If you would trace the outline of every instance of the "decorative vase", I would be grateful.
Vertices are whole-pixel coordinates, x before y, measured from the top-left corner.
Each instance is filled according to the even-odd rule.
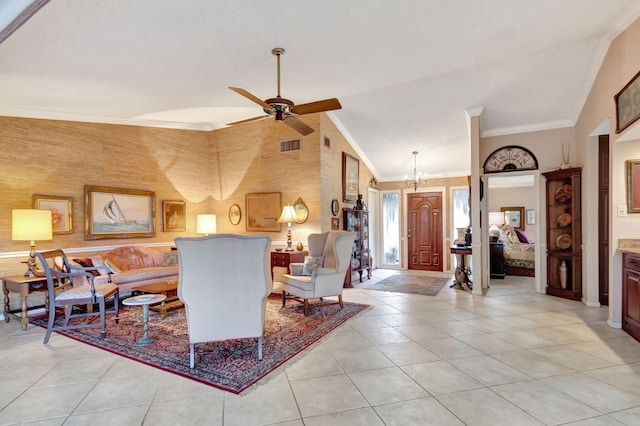
[[[563,260],[560,260],[559,269],[558,267],[559,272],[560,286],[564,289],[566,289],[567,285],[567,267],[566,262],[563,258]]]
[[[303,251],[303,243],[301,242],[299,242],[296,247],[297,250],[299,251]]]

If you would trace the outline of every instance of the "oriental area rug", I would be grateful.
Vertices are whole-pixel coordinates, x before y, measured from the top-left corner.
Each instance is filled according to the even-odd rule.
[[[437,296],[444,286],[453,282],[451,278],[441,278],[415,275],[399,274],[395,274],[382,280],[361,288],[368,290],[377,290],[393,292],[416,294],[432,296]]]
[[[342,310],[338,304],[312,310],[308,317],[304,317],[302,305],[294,301],[288,301],[286,307],[282,308],[282,297],[273,295],[268,298],[263,345],[263,361],[257,359],[257,339],[240,339],[196,344],[194,369],[189,369],[189,345],[185,313],[184,309],[168,312],[163,319],[158,313],[149,313],[149,336],[158,340],[154,343],[144,347],[135,346],[134,341],[143,335],[142,308],[138,306],[120,306],[119,324],[115,324],[112,317],[108,318],[106,339],[100,338],[100,327],[59,331],[58,333],[79,341],[149,365],[235,394],[239,394],[261,381],[301,353],[324,336],[355,315],[366,309],[369,305],[345,302]],[[46,328],[47,320],[43,318],[31,320],[35,324]],[[57,320],[62,320],[64,316],[59,314]]]

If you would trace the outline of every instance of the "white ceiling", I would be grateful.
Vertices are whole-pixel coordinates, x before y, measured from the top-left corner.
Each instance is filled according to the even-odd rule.
[[[412,151],[418,150],[418,169],[432,176],[467,175],[470,167],[466,111],[483,107],[482,124],[483,136],[574,125],[610,40],[640,15],[640,0],[540,0],[534,1],[492,0],[437,1],[433,0],[309,0],[293,2],[198,0],[52,0],[0,45],[0,115],[59,119],[193,129],[223,128],[226,123],[263,114],[259,106],[229,90],[228,86],[242,87],[262,99],[276,96],[276,63],[270,49],[281,46],[287,50],[282,59],[282,95],[298,104],[337,96],[344,108],[329,114],[380,181],[398,180],[413,169]]]

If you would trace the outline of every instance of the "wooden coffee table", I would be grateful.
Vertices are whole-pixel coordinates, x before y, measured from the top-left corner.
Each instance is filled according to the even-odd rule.
[[[178,280],[167,280],[166,282],[141,286],[132,288],[132,290],[142,293],[157,294],[161,294],[167,296],[165,300],[162,301],[160,305],[150,306],[150,310],[157,311],[163,316],[169,311],[182,308],[184,306],[177,296],[177,292]]]

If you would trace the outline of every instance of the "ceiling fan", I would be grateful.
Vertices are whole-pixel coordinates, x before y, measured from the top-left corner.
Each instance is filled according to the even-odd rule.
[[[282,48],[274,48],[271,53],[277,57],[277,97],[264,100],[262,100],[245,90],[237,87],[229,87],[230,89],[243,96],[260,105],[267,115],[255,117],[230,123],[228,125],[240,124],[273,116],[276,121],[281,121],[304,136],[309,135],[315,130],[297,118],[297,116],[307,114],[327,111],[341,109],[341,105],[338,99],[334,98],[317,101],[299,105],[295,105],[291,100],[281,97],[280,92],[280,57],[286,51]]]

